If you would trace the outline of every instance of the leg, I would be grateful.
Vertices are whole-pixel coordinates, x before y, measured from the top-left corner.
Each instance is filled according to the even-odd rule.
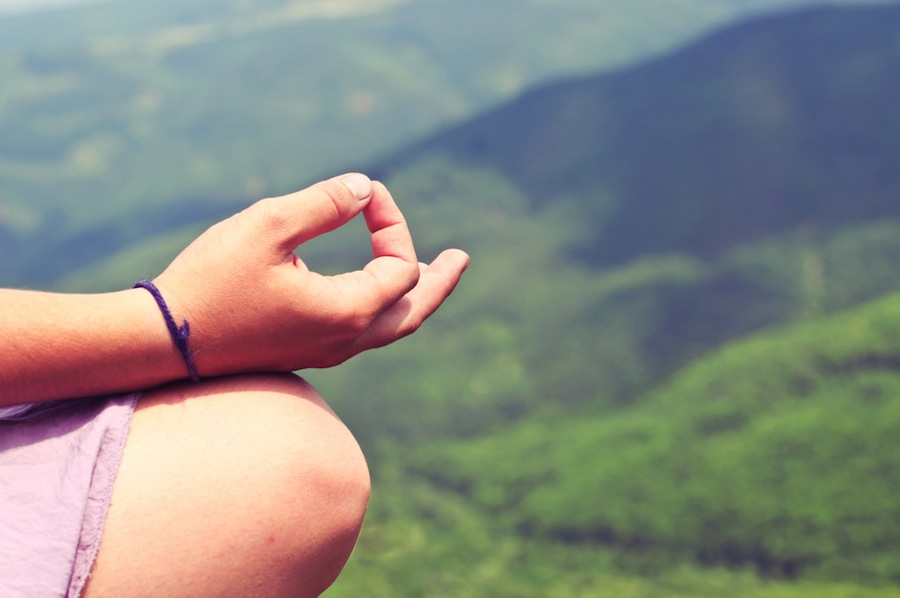
[[[198,385],[179,385],[148,392],[137,408],[116,483],[100,549],[85,596],[316,596],[331,584],[344,565],[356,541],[369,495],[368,471],[360,449],[350,433],[311,386],[295,376],[261,375],[210,380]]]

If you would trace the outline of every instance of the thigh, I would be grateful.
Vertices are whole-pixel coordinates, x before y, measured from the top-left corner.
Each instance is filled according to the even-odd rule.
[[[352,435],[310,385],[295,376],[263,375],[210,380],[198,385],[177,385],[148,392],[136,409],[116,483],[100,549],[85,596],[316,596],[328,586],[342,568],[356,540],[368,498],[369,480],[364,458]]]

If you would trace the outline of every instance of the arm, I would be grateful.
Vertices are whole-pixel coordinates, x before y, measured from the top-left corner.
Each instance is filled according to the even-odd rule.
[[[155,281],[178,323],[187,318],[191,328],[190,345],[197,370],[202,377],[258,371],[284,371],[336,365],[362,351],[388,344],[415,331],[452,291],[468,263],[468,257],[457,249],[444,252],[430,265],[419,264],[405,220],[385,187],[358,174],[326,181],[291,195],[263,200],[215,225],[189,245]],[[70,295],[0,290],[0,405],[135,390],[187,377],[187,370],[173,343],[153,297],[143,289],[93,295]],[[362,211],[371,234],[373,258],[362,270],[329,277],[312,272],[292,251],[303,242],[341,226]]]

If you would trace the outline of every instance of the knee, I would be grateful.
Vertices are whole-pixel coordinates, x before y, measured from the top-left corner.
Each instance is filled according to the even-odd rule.
[[[368,467],[362,450],[352,434],[315,389],[303,379],[292,374],[265,377],[266,390],[275,392],[261,403],[259,394],[252,407],[254,411],[270,409],[270,424],[265,426],[267,441],[272,443],[276,460],[285,466],[283,483],[289,486],[296,485],[295,495],[307,494],[312,487],[338,527],[347,527],[358,531],[370,497],[371,485]]]
[[[350,557],[356,545],[363,523],[370,495],[370,481],[368,468],[358,447],[341,446],[331,455],[332,459],[324,459],[310,471],[309,467],[302,467],[294,479],[298,487],[312,483],[315,488],[315,500],[296,504],[294,508],[303,510],[296,515],[306,516],[311,503],[319,503],[312,508],[317,512],[315,530],[320,536],[314,543],[318,549],[310,556],[309,547],[305,543],[294,553],[298,559],[297,568],[301,571],[308,569],[310,573],[308,587],[314,588],[315,595],[324,591],[335,581]],[[301,524],[297,539],[310,537]]]
[[[272,444],[275,509],[285,509],[278,519],[277,527],[290,552],[296,557],[298,571],[306,571],[307,585],[319,592],[323,591],[335,580],[353,551],[361,529],[371,491],[369,470],[362,451],[352,434],[334,413],[315,389],[302,378],[289,375],[268,377],[265,383],[274,394],[266,400],[265,409],[271,409],[268,439]],[[261,409],[258,401],[253,408]]]
[[[288,466],[296,495],[306,495],[312,487],[322,515],[319,519],[342,567],[355,545],[369,501],[371,489],[370,473],[362,450],[350,431],[333,412],[316,390],[303,379],[292,375],[284,381],[300,401],[309,401],[319,409],[320,420],[314,431],[307,428],[307,434],[289,433],[301,426],[289,426],[280,442],[287,455],[293,452],[298,456]],[[301,508],[309,508],[308,501]]]
[[[268,458],[273,478],[269,489],[273,494],[273,511],[283,510],[276,524],[288,548],[292,545],[291,536],[299,542],[295,551],[301,567],[309,567],[310,541],[316,548],[314,557],[317,580],[309,580],[323,590],[333,582],[351,554],[359,534],[370,496],[370,479],[368,467],[362,451],[352,434],[313,387],[303,379],[294,375],[273,375],[258,378],[246,377],[235,383],[251,385],[255,390],[252,408],[256,417],[267,420],[258,430],[265,430],[256,441],[269,443]]]
[[[141,507],[149,493],[159,508],[149,517],[130,512],[130,520],[146,523],[145,538],[161,528],[182,530],[201,561],[228,545],[234,552],[232,571],[246,581],[255,580],[272,590],[269,595],[297,595],[297,587],[312,590],[308,595],[316,595],[333,583],[355,546],[369,499],[370,483],[367,463],[355,438],[311,385],[294,375],[257,375],[210,380],[198,385],[181,385],[151,392],[140,403],[133,422],[130,452],[134,457],[135,486],[140,486]],[[160,559],[165,560],[165,539],[160,538]],[[213,520],[227,522],[211,528],[203,523]],[[127,460],[120,475],[127,474]]]

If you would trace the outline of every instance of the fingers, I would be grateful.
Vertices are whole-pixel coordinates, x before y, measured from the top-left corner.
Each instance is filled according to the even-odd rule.
[[[373,259],[361,270],[326,278],[330,287],[320,295],[341,314],[350,315],[362,328],[351,349],[351,354],[390,343],[415,331],[442,303],[453,290],[469,263],[469,257],[460,250],[444,251],[430,266],[419,264],[411,235],[405,218],[385,186],[362,175],[346,175],[313,186],[306,190],[269,201],[271,210],[277,211],[276,221],[283,230],[279,238],[288,252],[307,240],[336,228],[362,211],[371,236]]]
[[[469,256],[460,250],[447,250],[440,254],[431,265],[421,265],[421,274],[417,285],[398,301],[380,315],[366,331],[356,341],[355,353],[389,344],[414,332],[431,314],[435,312],[454,289],[469,264]]]
[[[354,217],[370,202],[373,192],[373,183],[364,175],[355,173],[333,178],[316,184],[306,189],[288,195],[263,200],[255,205],[252,209],[260,210],[267,223],[268,231],[277,242],[280,248],[288,252],[292,251],[301,244],[315,237],[340,227]]]
[[[363,211],[366,222],[371,234],[371,242],[374,259],[367,264],[364,270],[382,290],[387,301],[395,300],[411,289],[417,282],[419,273],[418,262],[412,238],[405,219],[388,190],[380,183],[376,181],[373,185],[372,199]]]
[[[363,313],[373,318],[395,303],[416,285],[420,272],[415,250],[406,221],[389,192],[381,183],[375,182],[372,186],[372,197],[363,211],[371,236],[373,259],[361,270],[330,277],[336,292],[343,300],[344,308],[350,312]]]
[[[384,185],[375,181],[372,185],[372,199],[364,211],[364,216],[371,235],[372,248],[375,258],[386,257],[392,257],[397,258],[408,263],[417,264],[417,260],[414,245],[405,219],[390,193]]]

